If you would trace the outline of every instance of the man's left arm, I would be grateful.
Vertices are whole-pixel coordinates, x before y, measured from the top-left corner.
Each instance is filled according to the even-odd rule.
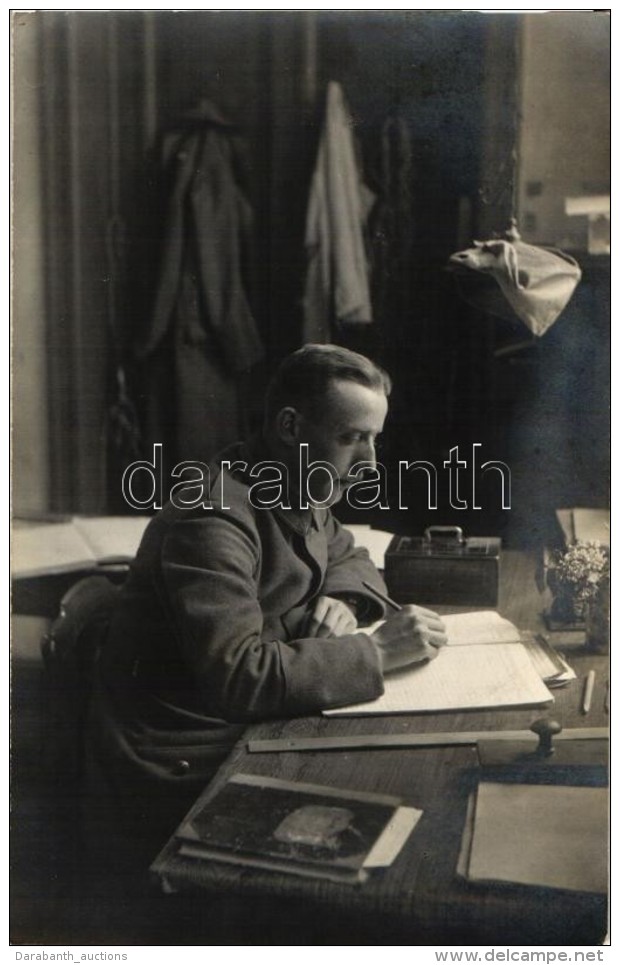
[[[323,585],[321,591],[322,595],[342,600],[353,609],[359,625],[366,625],[382,618],[385,614],[384,605],[363,585],[364,581],[386,594],[386,589],[383,579],[370,559],[368,551],[361,547],[356,547],[352,535],[328,511],[325,523],[325,531],[328,547],[328,563]]]

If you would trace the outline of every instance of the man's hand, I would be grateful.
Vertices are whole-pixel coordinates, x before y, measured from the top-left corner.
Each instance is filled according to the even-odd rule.
[[[313,637],[321,637],[340,636],[355,631],[357,627],[357,620],[349,607],[343,601],[327,596],[320,596],[313,611],[307,619],[302,632],[302,636]]]
[[[398,612],[389,615],[386,620],[370,637],[377,647],[384,673],[435,658],[441,649],[447,642],[445,627],[439,616],[431,610],[409,604]]]

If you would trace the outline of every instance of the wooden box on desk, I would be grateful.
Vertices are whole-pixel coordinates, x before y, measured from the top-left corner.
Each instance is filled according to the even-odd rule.
[[[498,596],[501,540],[495,537],[464,537],[459,527],[437,527],[428,527],[423,537],[394,536],[385,554],[385,579],[391,598],[400,603],[418,602],[432,604],[491,607],[497,606]]]

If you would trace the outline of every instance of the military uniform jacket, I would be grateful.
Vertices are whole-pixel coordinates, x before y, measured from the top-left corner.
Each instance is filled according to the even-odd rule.
[[[385,591],[384,584],[365,550],[355,547],[352,538],[327,509],[256,509],[248,499],[250,485],[256,481],[234,467],[222,468],[221,459],[245,461],[250,469],[257,461],[242,444],[225,453],[212,468],[207,508],[179,509],[169,502],[148,525],[115,614],[101,659],[96,712],[99,749],[119,771],[137,768],[164,779],[203,777],[224,757],[248,721],[313,714],[327,708],[373,699],[383,693],[383,680],[377,650],[366,633],[351,634],[335,638],[307,638],[299,633],[319,595],[354,596],[359,601],[358,618],[367,623],[383,615],[383,607],[362,584],[364,580]]]

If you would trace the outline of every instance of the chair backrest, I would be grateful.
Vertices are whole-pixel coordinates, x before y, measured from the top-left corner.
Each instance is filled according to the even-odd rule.
[[[77,582],[62,598],[59,615],[42,641],[41,648],[47,679],[49,703],[50,746],[49,763],[56,781],[73,783],[79,781],[83,775],[85,730],[92,688],[94,664],[105,637],[110,618],[118,593],[118,587],[102,576],[90,576]]]

